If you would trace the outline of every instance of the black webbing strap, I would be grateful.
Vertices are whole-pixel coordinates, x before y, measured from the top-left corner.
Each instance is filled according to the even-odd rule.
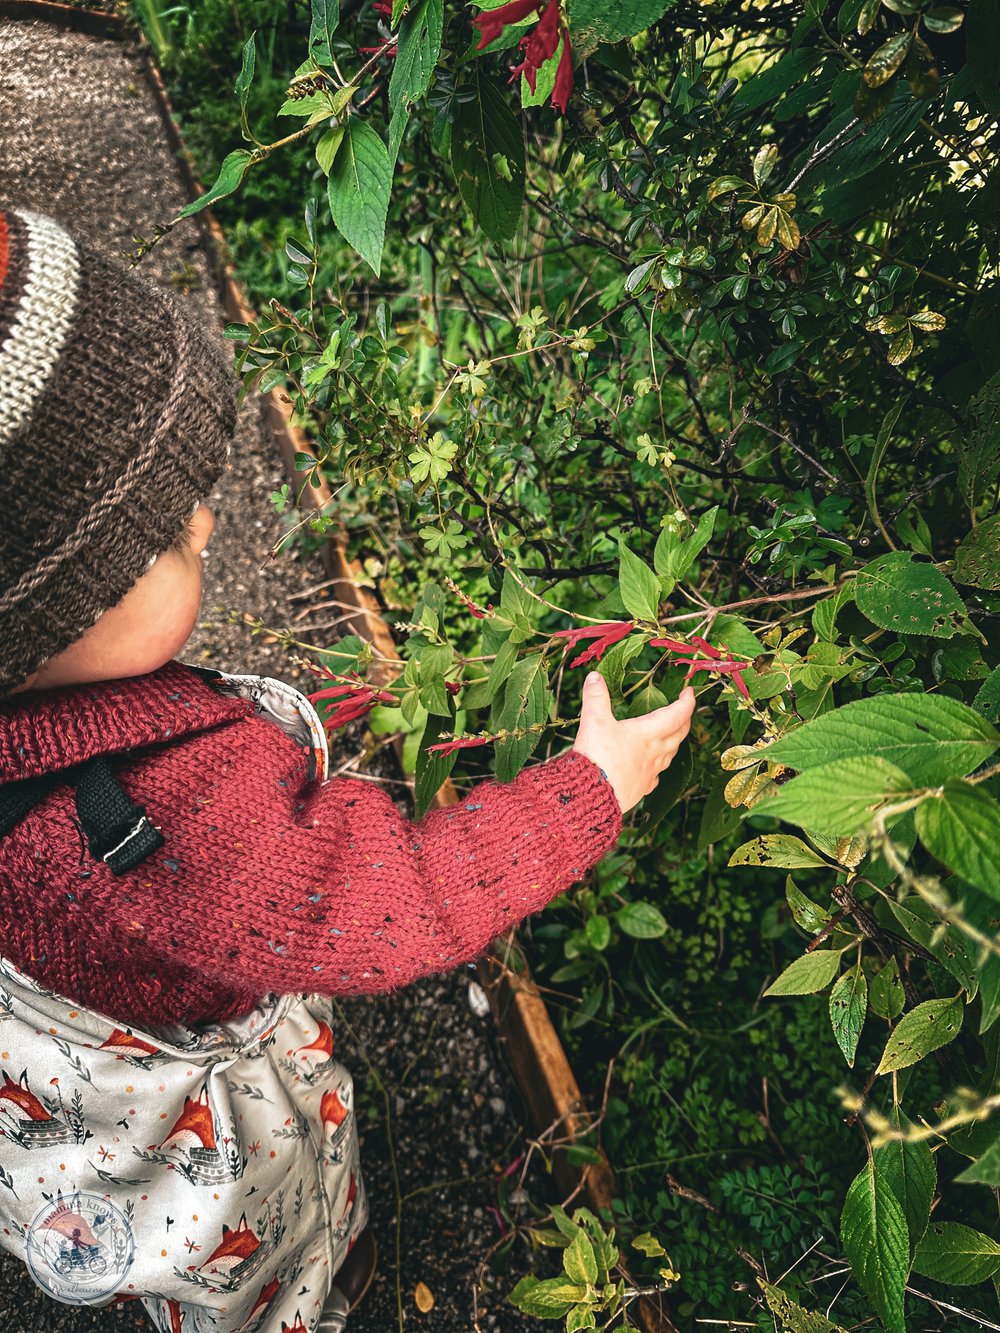
[[[145,808],[138,805],[129,798],[115,779],[105,757],[96,757],[83,766],[77,785],[75,798],[78,817],[94,859],[103,860],[116,875],[127,873],[147,857],[164,845],[164,838],[148,819]]]
[[[147,857],[164,845],[164,837],[151,823],[144,808],[131,800],[116,780],[106,759],[99,757],[89,761],[79,769],[75,798],[78,817],[92,856],[105,862],[115,875],[122,875],[133,869]],[[0,838],[6,836],[52,790],[66,780],[66,773],[56,773],[0,785]]]

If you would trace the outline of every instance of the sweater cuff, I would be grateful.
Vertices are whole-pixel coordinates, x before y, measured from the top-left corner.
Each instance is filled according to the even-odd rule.
[[[568,883],[576,882],[617,843],[622,830],[623,814],[612,785],[600,767],[585,755],[572,749],[546,762],[522,771],[518,778],[531,787],[532,799],[539,803],[560,827],[572,859],[563,869]]]

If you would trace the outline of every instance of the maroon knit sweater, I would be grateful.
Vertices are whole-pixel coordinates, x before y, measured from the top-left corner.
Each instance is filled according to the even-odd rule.
[[[522,771],[512,783],[481,782],[459,803],[409,824],[378,785],[353,778],[308,784],[305,753],[274,724],[255,715],[249,702],[224,698],[186,667],[173,662],[148,677],[20,695],[0,704],[0,784],[68,768],[96,755],[131,752],[115,769],[119,783],[164,833],[165,845],[130,873],[118,877],[89,854],[76,825],[72,774],[0,842],[0,952],[50,990],[135,1026],[220,1020],[245,1013],[267,992],[366,993],[387,990],[475,958],[498,936],[570,886],[617,841],[621,828],[621,808],[607,779],[594,763],[574,750]]]

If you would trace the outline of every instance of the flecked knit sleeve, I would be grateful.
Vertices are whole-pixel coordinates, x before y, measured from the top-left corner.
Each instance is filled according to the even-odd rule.
[[[242,931],[230,938],[232,961],[243,983],[254,973],[263,989],[360,993],[389,989],[476,958],[498,936],[569,888],[618,840],[623,822],[619,803],[602,769],[573,750],[522,771],[511,783],[484,780],[456,805],[432,811],[417,823],[404,820],[387,794],[374,783],[340,778],[314,790],[256,868],[253,898],[260,904],[253,937]],[[224,953],[206,939],[202,945],[218,973]],[[246,903],[238,915],[245,923],[250,917]]]

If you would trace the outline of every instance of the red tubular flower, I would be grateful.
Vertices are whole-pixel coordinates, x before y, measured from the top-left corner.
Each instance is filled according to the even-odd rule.
[[[690,644],[665,638],[649,639],[649,646],[664,648],[672,652],[679,652],[688,653],[690,650]]]
[[[476,50],[481,50],[501,36],[505,27],[521,21],[539,8],[539,0],[510,0],[510,2],[495,9],[483,11],[472,20],[473,27],[479,27],[480,39]]]
[[[459,739],[435,744],[427,747],[428,752],[439,752],[443,754],[448,754],[457,750],[488,744],[491,738],[487,737],[464,737]]]
[[[560,23],[559,0],[549,0],[540,20],[533,30],[521,39],[523,58],[521,64],[512,68],[511,75],[512,79],[523,72],[532,94],[536,92],[536,81],[539,68],[553,56],[558,46],[560,34]]]
[[[563,34],[563,47],[558,66],[550,103],[565,115],[573,83],[571,45],[568,31],[564,29]]]
[[[694,648],[706,654],[704,658],[697,658],[689,655],[678,657],[675,664],[689,666],[685,680],[689,679],[696,671],[712,671],[729,676],[743,697],[749,701],[750,695],[742,674],[749,666],[749,661],[738,661],[732,656],[725,658],[720,651],[700,636],[692,635],[688,643],[664,638],[653,639],[649,640],[649,646],[665,648],[668,652],[690,654]]]
[[[315,673],[337,682],[310,695],[309,699],[314,704],[336,700],[338,701],[324,720],[324,727],[328,730],[336,730],[370,711],[378,703],[397,703],[396,697],[391,692],[373,687],[362,682],[355,672],[348,677],[339,677],[327,668],[309,665]]]
[[[634,622],[605,622],[597,625],[584,626],[580,628],[555,632],[552,637],[567,639],[568,645],[576,645],[583,639],[590,639],[594,640],[585,651],[568,664],[570,668],[585,664],[592,660],[599,660],[605,651],[630,633],[634,626]]]
[[[446,689],[451,695],[456,696],[460,693],[462,687],[460,682],[445,681],[444,684]]]
[[[390,0],[376,0],[373,6],[374,11],[382,17],[387,19],[391,19],[393,10],[393,6]]]

